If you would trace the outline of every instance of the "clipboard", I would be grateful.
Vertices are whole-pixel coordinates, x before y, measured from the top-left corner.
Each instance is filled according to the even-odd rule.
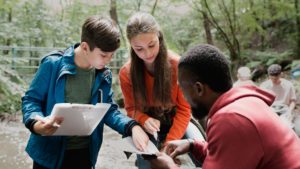
[[[111,105],[106,103],[97,103],[96,105],[86,104],[79,104],[63,103],[62,103],[55,104],[50,116],[52,117],[55,116],[63,117],[64,119],[60,126],[53,135],[54,136],[86,136],[91,135],[94,130],[103,118],[106,113],[109,109]]]

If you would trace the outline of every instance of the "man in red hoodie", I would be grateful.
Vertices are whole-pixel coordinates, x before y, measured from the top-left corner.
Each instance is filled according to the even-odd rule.
[[[192,108],[194,117],[200,119],[207,116],[206,126],[207,138],[207,142],[194,140],[179,140],[168,142],[164,153],[157,153],[157,159],[151,161],[153,168],[170,168],[175,169],[179,168],[172,160],[183,153],[191,152],[195,158],[203,162],[203,169],[300,169],[300,140],[292,130],[282,124],[278,116],[271,110],[270,106],[274,100],[274,95],[252,85],[233,88],[229,68],[229,64],[224,55],[215,47],[208,45],[198,45],[188,51],[186,55],[180,59],[179,66],[179,84],[187,100],[190,104]]]

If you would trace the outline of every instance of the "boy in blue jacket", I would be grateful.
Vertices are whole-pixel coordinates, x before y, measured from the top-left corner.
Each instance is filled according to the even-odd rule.
[[[124,136],[132,136],[134,143],[138,149],[144,150],[149,139],[137,122],[129,118],[118,110],[118,107],[113,100],[113,92],[111,88],[112,82],[112,72],[105,66],[110,62],[114,52],[120,45],[120,34],[112,19],[97,16],[93,16],[86,19],[82,27],[81,42],[70,47],[61,52],[57,52],[50,54],[41,60],[41,64],[28,90],[22,98],[22,103],[23,121],[26,127],[31,131],[31,135],[27,145],[26,150],[29,155],[33,160],[33,169],[88,169],[95,168],[98,154],[101,146],[103,134],[104,123]],[[61,124],[63,119],[56,117],[44,120],[35,119],[36,116],[46,117],[50,115],[53,107],[57,103],[70,103],[95,104],[99,102],[110,103],[111,107],[102,120],[90,136],[51,136],[57,129],[53,123]]]

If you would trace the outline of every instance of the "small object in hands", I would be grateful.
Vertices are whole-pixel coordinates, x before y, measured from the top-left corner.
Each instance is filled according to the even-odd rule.
[[[158,141],[158,136],[157,132],[154,132],[153,135],[156,141]]]
[[[157,155],[155,154],[141,154],[142,158],[145,160],[150,160],[157,159]]]
[[[40,121],[44,123],[47,123],[48,121],[48,119],[40,116],[38,115],[36,115],[34,119]],[[53,127],[60,127],[60,125],[55,122],[54,124],[53,122]]]

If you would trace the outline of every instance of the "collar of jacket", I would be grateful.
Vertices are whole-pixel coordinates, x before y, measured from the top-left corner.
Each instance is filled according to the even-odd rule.
[[[75,54],[74,50],[80,45],[80,43],[76,43],[76,44],[68,48],[64,51],[64,54],[62,60],[62,66],[59,77],[60,76],[66,73],[71,74],[76,74],[76,67],[74,59]],[[100,75],[108,82],[106,83],[111,83],[111,77],[112,77],[110,69],[106,66],[104,66],[106,67],[100,70],[96,70],[96,76]]]
[[[79,46],[79,43],[76,44],[70,47],[65,50],[63,55],[62,57],[61,68],[59,73],[59,77],[58,80],[62,75],[67,74],[75,74],[76,72],[76,66],[74,61],[75,51],[74,53],[75,48]]]

